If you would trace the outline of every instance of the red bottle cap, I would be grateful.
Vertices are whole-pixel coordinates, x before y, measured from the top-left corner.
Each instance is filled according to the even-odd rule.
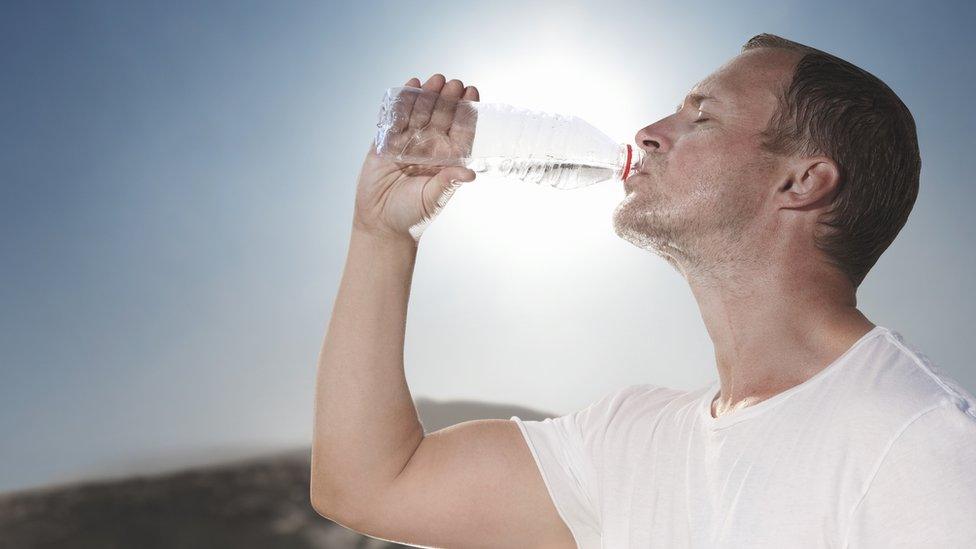
[[[622,180],[626,182],[627,176],[628,177],[631,170],[632,150],[631,145],[628,144],[626,145],[627,153],[625,165],[623,169],[622,176]]]

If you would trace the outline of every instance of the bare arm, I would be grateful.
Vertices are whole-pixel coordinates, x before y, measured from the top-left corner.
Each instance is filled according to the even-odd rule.
[[[381,238],[353,229],[347,260],[320,357],[316,388],[312,462],[312,497],[315,504],[321,498],[335,498],[343,495],[340,489],[349,488],[360,493],[367,493],[387,484],[397,475],[425,435],[404,376],[403,353],[407,304],[417,249],[411,239],[395,240]]]
[[[429,221],[452,191],[452,180],[472,180],[475,174],[464,168],[444,168],[426,177],[379,158],[372,149],[365,160],[357,191],[357,205],[346,264],[320,356],[316,383],[310,500],[318,513],[361,532],[407,543],[455,547],[572,547],[576,545],[553,505],[531,453],[516,425],[508,420],[469,421],[425,435],[404,376],[403,351],[408,300],[419,240],[418,221]],[[477,91],[435,74],[423,87],[445,94],[477,100]],[[431,105],[414,107],[409,121],[422,129],[446,121]]]
[[[313,435],[311,497],[317,507],[327,508],[347,490],[365,494],[385,485],[394,478],[418,446],[424,434],[404,376],[403,353],[408,297],[423,222],[430,222],[453,191],[457,181],[471,181],[475,172],[461,167],[434,169],[402,165],[376,155],[375,144],[366,155],[358,180],[353,225],[345,267],[320,355],[317,375]],[[423,85],[429,93],[413,102],[398,102],[397,129],[405,145],[415,133],[446,135],[451,127],[451,119],[434,108],[440,93],[448,97],[477,100],[477,89],[464,87],[459,80],[445,83],[443,75],[436,75]],[[411,79],[406,86],[420,87],[418,80]]]

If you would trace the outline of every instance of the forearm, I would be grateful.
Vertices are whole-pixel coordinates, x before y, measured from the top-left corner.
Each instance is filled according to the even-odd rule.
[[[337,498],[344,494],[366,495],[395,478],[425,436],[404,376],[403,353],[408,299],[417,250],[415,243],[409,239],[394,241],[374,237],[354,229],[351,236],[347,260],[320,356],[316,384],[312,456],[312,498]]]

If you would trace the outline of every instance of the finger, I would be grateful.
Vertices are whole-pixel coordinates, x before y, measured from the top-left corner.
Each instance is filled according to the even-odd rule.
[[[462,97],[465,100],[476,101],[480,101],[480,96],[479,92],[475,86],[469,86],[465,88],[464,93]]]
[[[466,155],[470,153],[474,137],[477,118],[477,109],[469,103],[462,103],[456,107],[451,127],[448,134],[452,142],[461,149],[462,153]],[[478,90],[473,86],[468,86],[464,88],[461,99],[464,101],[472,102],[478,100]]]
[[[392,130],[391,133],[396,134],[400,133],[407,127],[418,93],[407,90],[401,90],[394,99],[391,107],[393,120],[391,126]],[[421,84],[418,78],[414,77],[406,82],[404,86],[407,87],[419,88]]]
[[[438,96],[445,83],[445,77],[439,73],[431,76],[421,87],[424,91],[419,94],[413,108],[410,118],[409,127],[413,129],[422,129],[429,123],[432,111]]]
[[[454,79],[446,83],[442,89],[438,98],[431,116],[430,125],[435,128],[447,133],[451,126],[457,106],[457,102],[462,96],[464,89],[463,83],[459,80]]]

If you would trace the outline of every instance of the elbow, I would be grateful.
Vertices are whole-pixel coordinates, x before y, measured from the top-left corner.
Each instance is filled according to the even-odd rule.
[[[355,508],[340,500],[330,493],[323,493],[312,489],[310,496],[310,500],[313,510],[321,517],[351,530],[360,532],[359,521],[354,511]]]
[[[323,461],[316,452],[314,445],[310,464],[309,501],[313,509],[318,515],[331,520],[335,520],[335,510],[341,507],[339,500],[340,493],[334,481],[327,475],[323,474]]]
[[[322,494],[313,482],[310,488],[310,502],[313,509],[317,514],[325,518],[331,518],[329,508],[333,505],[329,500],[328,496]]]
[[[339,490],[320,481],[316,482],[314,472],[310,484],[310,503],[314,511],[322,517],[346,527],[354,529],[356,508],[353,504],[351,499],[347,497]]]
[[[316,513],[325,518],[336,521],[336,512],[341,506],[338,500],[338,496],[337,492],[326,487],[320,482],[315,481],[313,472],[312,480],[310,484],[310,502],[313,509]]]

